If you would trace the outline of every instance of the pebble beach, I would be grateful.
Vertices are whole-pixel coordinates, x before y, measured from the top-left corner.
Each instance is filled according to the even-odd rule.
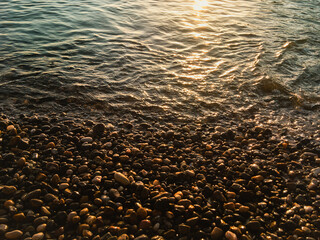
[[[214,123],[160,124],[149,122],[134,123],[124,120],[114,122],[85,120],[79,122],[66,118],[64,114],[53,116],[21,115],[12,119],[2,113],[0,120],[0,239],[23,239],[27,240],[58,239],[118,240],[205,239],[245,240],[250,239],[304,239],[313,240],[320,239],[320,220],[319,216],[320,198],[319,190],[320,164],[320,143],[309,138],[300,138],[294,142],[284,141],[270,128],[244,122],[235,126],[226,127],[218,126]]]

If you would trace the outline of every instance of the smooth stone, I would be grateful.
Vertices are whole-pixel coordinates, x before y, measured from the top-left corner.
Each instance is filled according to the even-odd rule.
[[[142,207],[140,207],[137,211],[137,216],[142,219],[145,219],[148,215],[148,213],[146,209]]]
[[[23,222],[26,218],[24,213],[18,213],[14,215],[13,218],[15,221],[19,222]]]
[[[124,175],[122,173],[116,172],[115,171],[114,176],[115,180],[123,185],[125,185],[125,186],[130,184],[130,182],[128,178]]]
[[[226,239],[229,240],[237,240],[237,235],[234,233],[230,231],[227,231],[225,234]]]
[[[211,238],[214,240],[218,240],[222,239],[224,235],[224,231],[218,227],[216,227],[212,230],[211,234]]]
[[[47,224],[40,224],[36,229],[37,232],[44,232],[46,230]]]
[[[173,229],[172,229],[168,230],[168,231],[163,234],[165,235],[163,235],[165,239],[174,239],[176,236],[176,231]]]
[[[40,199],[30,199],[30,201],[29,201],[32,207],[36,208],[40,208],[43,204],[43,201]]]
[[[190,232],[191,231],[191,227],[187,225],[182,223],[183,224],[179,224],[178,228],[178,232],[184,235],[188,235]]]
[[[44,237],[44,233],[40,232],[41,233],[37,233],[32,236],[32,240],[42,240]]]
[[[92,143],[93,141],[92,137],[83,137],[83,139],[82,137],[80,141],[83,143]]]
[[[63,183],[59,184],[59,189],[62,190],[63,190],[69,187],[69,184],[67,183]]]
[[[19,230],[14,230],[9,232],[8,231],[5,235],[5,238],[10,240],[19,239],[23,234],[23,232]]]
[[[123,234],[121,235],[116,239],[119,240],[129,240],[130,239],[128,235],[127,234]]]
[[[146,219],[144,220],[142,220],[139,225],[139,228],[145,230],[150,228],[151,227],[151,223],[150,220]]]
[[[44,215],[50,216],[51,214],[51,213],[48,209],[47,207],[43,206],[41,208],[41,213]]]
[[[146,235],[144,234],[139,236],[135,238],[133,239],[135,240],[149,240],[149,237]]]
[[[92,183],[96,185],[100,183],[101,183],[102,177],[103,176],[96,176],[92,179]]]
[[[11,200],[8,200],[4,202],[3,205],[5,208],[9,208],[10,206],[14,206],[15,203]]]
[[[239,212],[242,213],[246,213],[251,209],[247,206],[242,206],[239,208]]]
[[[246,224],[246,226],[249,231],[256,232],[260,231],[261,224],[259,224],[261,223],[255,220],[253,220],[249,222]]]
[[[14,194],[17,190],[18,189],[14,186],[4,186],[2,190],[2,191],[5,195],[9,195]]]
[[[227,209],[234,211],[235,209],[235,204],[233,202],[229,202],[224,204],[224,208]]]
[[[6,232],[7,232],[8,228],[9,227],[5,224],[0,224],[0,234],[2,234]]]

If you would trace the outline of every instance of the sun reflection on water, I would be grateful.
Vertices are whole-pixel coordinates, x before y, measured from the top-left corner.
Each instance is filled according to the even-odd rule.
[[[194,10],[199,11],[203,10],[205,7],[209,5],[208,2],[209,1],[203,0],[195,0],[194,4],[193,6]]]

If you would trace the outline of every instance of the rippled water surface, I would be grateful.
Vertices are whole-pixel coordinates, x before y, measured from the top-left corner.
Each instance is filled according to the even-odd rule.
[[[218,113],[254,112],[260,109],[286,109],[299,108],[316,113],[319,109],[320,97],[320,2],[316,0],[301,1],[295,0],[206,0],[156,0],[119,1],[115,0],[77,0],[73,1],[29,0],[2,0],[0,4],[0,95],[3,102],[11,100],[26,104],[34,102],[43,104],[50,103],[65,105],[69,103],[98,108],[105,111],[117,111],[130,112],[142,115],[162,114],[189,118],[206,116]]]

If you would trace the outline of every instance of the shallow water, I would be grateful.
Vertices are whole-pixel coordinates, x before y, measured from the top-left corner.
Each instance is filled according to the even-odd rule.
[[[6,0],[0,2],[0,98],[6,105],[10,102],[25,104],[37,103],[38,108],[47,104],[66,105],[71,104],[96,108],[102,111],[131,113],[143,116],[167,115],[179,118],[191,119],[218,114],[233,114],[265,112],[266,117],[270,112],[279,112],[283,115],[297,109],[317,120],[320,103],[320,4],[318,0],[299,1],[295,0],[237,0],[210,0],[204,1],[185,0],[156,1],[148,0],[125,1],[109,0],[48,1],[42,0]]]

